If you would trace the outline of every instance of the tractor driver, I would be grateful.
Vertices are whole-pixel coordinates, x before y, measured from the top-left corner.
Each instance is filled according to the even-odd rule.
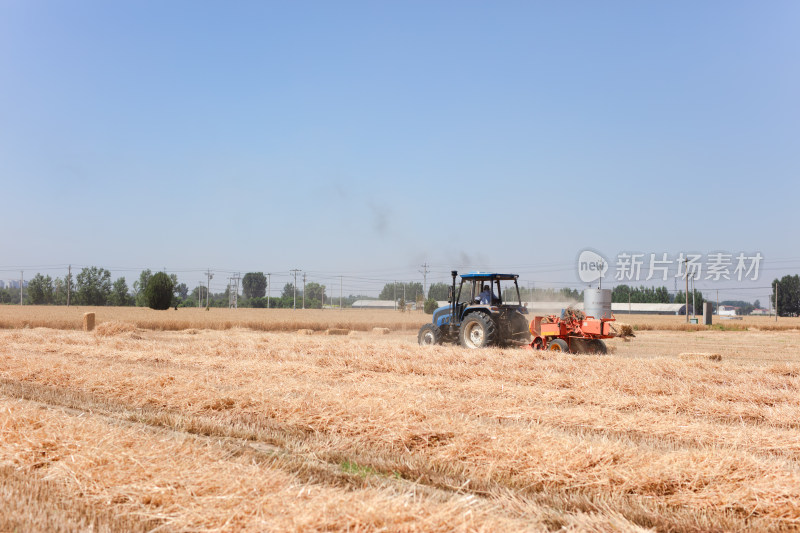
[[[481,294],[479,292],[479,304],[490,305],[495,298],[491,290],[489,285],[483,285]]]

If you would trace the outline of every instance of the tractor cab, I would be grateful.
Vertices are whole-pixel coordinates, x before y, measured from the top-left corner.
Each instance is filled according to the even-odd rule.
[[[459,301],[469,302],[469,304],[498,306],[506,304],[522,306],[517,280],[518,276],[509,274],[493,274],[471,273],[461,276],[461,284],[459,288]]]
[[[434,313],[432,323],[424,325],[420,331],[418,339],[421,344],[437,344],[441,342],[458,342],[466,347],[477,348],[492,345],[504,346],[530,343],[530,334],[526,317],[527,310],[522,304],[516,274],[509,274],[474,272],[461,275],[461,283],[456,287],[457,271],[452,271],[453,283],[450,289],[449,305],[438,309]]]

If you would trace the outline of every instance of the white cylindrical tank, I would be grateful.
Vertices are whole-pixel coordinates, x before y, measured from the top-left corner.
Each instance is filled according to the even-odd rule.
[[[604,318],[612,318],[611,304],[612,302],[612,293],[611,289],[586,289],[584,292],[584,311],[587,316],[592,316],[599,319]]]

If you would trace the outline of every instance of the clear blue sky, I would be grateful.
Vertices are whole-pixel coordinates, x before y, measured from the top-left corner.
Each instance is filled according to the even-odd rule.
[[[765,258],[763,279],[800,270],[796,217],[800,188],[800,3],[792,1],[748,2],[265,2],[125,2],[0,0],[0,101],[1,269],[71,264],[104,266],[132,281],[140,267],[184,272],[199,269],[281,272],[297,267],[320,276],[346,275],[410,279],[426,260],[441,277],[452,268],[519,270],[538,282],[575,283],[574,262],[578,251],[589,246],[613,258],[618,252],[760,251]],[[189,272],[180,276],[191,285],[201,275]]]

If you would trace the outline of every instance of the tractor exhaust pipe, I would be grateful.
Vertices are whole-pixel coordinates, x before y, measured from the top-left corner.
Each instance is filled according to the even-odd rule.
[[[456,323],[456,305],[457,305],[455,292],[456,288],[456,280],[458,273],[455,269],[451,273],[452,278],[451,299],[451,318],[449,326],[452,332],[453,325]]]

